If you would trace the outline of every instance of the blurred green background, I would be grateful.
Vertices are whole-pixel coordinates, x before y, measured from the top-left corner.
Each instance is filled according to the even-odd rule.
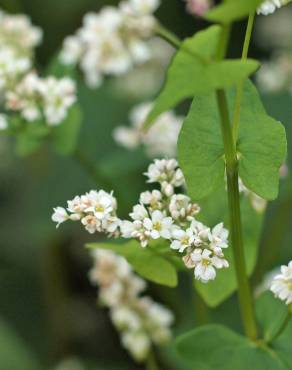
[[[118,336],[111,325],[105,309],[96,308],[96,290],[90,286],[87,276],[90,263],[87,253],[82,247],[84,243],[97,238],[91,236],[78,226],[69,224],[57,230],[50,219],[53,206],[65,205],[66,200],[104,184],[96,184],[74,159],[57,156],[48,146],[26,159],[16,157],[13,148],[14,142],[1,137],[0,142],[1,159],[0,164],[0,223],[1,227],[0,260],[0,370],[19,370],[52,369],[63,359],[72,357],[82,359],[86,365],[85,369],[122,369],[133,370],[138,368],[120,346]],[[126,215],[144,188],[143,172],[149,161],[141,151],[132,153],[117,147],[112,138],[112,130],[116,126],[127,122],[129,108],[138,102],[139,98],[119,93],[110,80],[97,90],[88,90],[80,78],[78,93],[84,117],[78,147],[96,164],[98,169],[119,191],[119,213]],[[116,4],[116,1],[82,0],[9,0],[0,2],[2,8],[11,12],[22,12],[30,15],[34,24],[39,25],[44,31],[44,42],[37,52],[37,63],[43,71],[60,47],[64,37],[80,26],[83,15],[90,10],[97,10],[105,4]],[[291,259],[292,233],[292,181],[290,176],[281,183],[281,197],[269,205],[262,237],[260,258],[253,279],[255,284],[261,279],[263,272]],[[191,327],[196,321],[202,322],[206,319],[205,315],[190,304],[189,289],[190,279],[182,275],[179,287],[175,290],[150,286],[152,296],[168,305],[176,312],[178,332]],[[159,19],[182,38],[205,26],[204,22],[186,15],[182,0],[164,0],[158,12]],[[283,122],[287,130],[289,149],[292,144],[292,108],[291,95],[284,92],[279,95],[263,96],[264,102],[269,113]],[[233,297],[208,314],[218,321],[239,329],[238,314]],[[229,52],[231,56],[239,56],[245,29],[245,22],[235,24]],[[260,59],[267,58],[272,51],[253,42],[249,54]],[[171,369],[172,350],[166,350],[160,354],[168,364],[166,369]],[[68,370],[74,370],[76,365],[68,363]],[[292,168],[291,157],[288,165]]]

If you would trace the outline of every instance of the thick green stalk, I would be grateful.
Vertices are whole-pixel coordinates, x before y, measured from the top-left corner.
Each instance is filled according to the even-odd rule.
[[[244,84],[244,80],[243,80],[238,83],[235,101],[235,105],[233,119],[232,131],[233,137],[234,142],[236,143],[238,134],[238,130],[240,114],[241,103],[243,91]],[[254,12],[249,15],[249,16],[246,30],[244,43],[242,53],[241,59],[243,60],[247,59],[250,42],[251,38],[254,21],[255,16]]]
[[[234,261],[238,285],[238,295],[241,315],[246,335],[251,339],[256,339],[257,335],[257,331],[253,308],[253,303],[248,278],[247,276],[243,242],[240,206],[239,190],[238,183],[238,163],[236,155],[236,149],[232,137],[231,125],[230,123],[226,96],[224,90],[218,90],[216,93],[218,107],[220,115],[221,129],[224,145],[226,166],[227,184],[229,210],[232,248],[233,248]]]

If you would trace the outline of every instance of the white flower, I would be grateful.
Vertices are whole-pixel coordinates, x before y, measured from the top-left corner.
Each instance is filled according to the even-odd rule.
[[[221,249],[223,248],[224,249],[228,247],[228,240],[229,232],[226,228],[225,230],[223,223],[219,223],[214,227],[209,235],[210,245],[210,247],[214,252],[216,255],[217,253],[221,254]]]
[[[57,79],[54,77],[48,77],[47,79],[43,80],[41,86],[40,84],[40,89],[43,100],[44,108],[44,113],[47,121],[49,125],[57,125],[63,121],[66,118],[68,110],[74,103],[76,100],[76,89],[74,81],[72,79],[65,77],[66,78]]]
[[[73,65],[77,63],[82,54],[82,46],[80,41],[77,37],[73,36],[69,36],[64,39],[63,48],[60,54],[60,59],[63,64],[69,65]]]
[[[195,220],[193,220],[190,226],[194,234],[194,245],[197,247],[201,247],[199,248],[205,247],[209,248],[209,244],[211,236],[211,232],[209,227],[206,226],[202,223]]]
[[[212,256],[212,252],[207,249],[201,250],[203,249],[195,249],[193,253],[191,254],[191,258],[195,265],[194,273],[196,278],[206,284],[210,280],[214,280],[216,276],[216,269],[226,268],[229,266],[228,262],[224,259],[216,256]]]
[[[277,9],[286,4],[287,1],[285,0],[266,0],[261,4],[257,10],[257,14],[270,15],[268,14],[274,13]]]
[[[143,205],[139,204],[138,204],[133,207],[133,211],[130,213],[130,217],[134,220],[138,220],[141,221],[148,217],[149,217],[149,215],[147,210]]]
[[[181,187],[184,183],[184,178],[182,172],[178,166],[178,162],[174,159],[164,159],[160,160],[155,158],[154,163],[149,165],[148,170],[145,174],[148,178],[147,182],[152,183],[159,182],[162,186],[162,190],[166,189],[168,185],[173,189],[175,187]],[[169,189],[167,196],[170,192]]]
[[[17,56],[14,51],[8,48],[0,48],[0,90],[1,94],[5,93],[7,89],[14,85],[22,75],[28,71],[31,65],[30,60],[26,57],[21,57]]]
[[[38,27],[33,26],[29,18],[25,15],[11,15],[4,12],[0,10],[0,49],[3,49],[3,47],[8,47],[14,50],[14,52],[18,54],[18,56],[31,56],[32,52],[35,47],[39,45],[42,40],[42,30]]]
[[[265,210],[267,205],[267,201],[256,194],[250,190],[245,186],[240,178],[239,178],[238,182],[239,186],[239,192],[244,194],[249,200],[252,206],[257,213],[263,213]]]
[[[151,346],[151,342],[150,339],[147,334],[138,332],[134,332],[128,331],[129,332],[125,332],[122,336],[122,343],[125,348],[128,349],[131,354],[136,361],[142,361],[146,359],[148,355]]]
[[[131,150],[136,148],[139,146],[140,140],[140,133],[135,130],[122,126],[118,126],[120,127],[115,128],[113,132],[113,137],[116,142],[120,145],[126,148]]]
[[[54,212],[52,216],[52,221],[56,222],[57,223],[57,227],[62,223],[69,219],[69,217],[65,209],[61,207],[56,207],[55,209],[54,207]]]
[[[283,265],[282,267],[281,265],[281,272],[279,275],[275,276],[273,281],[271,285],[271,290],[274,294],[275,296],[283,301],[288,305],[292,303],[292,261],[290,261],[288,265],[288,266]]]
[[[143,222],[143,224],[146,230],[148,230],[152,239],[157,239],[161,237],[166,239],[170,239],[172,226],[173,221],[171,217],[165,217],[165,216],[161,211],[157,210],[156,210],[151,214],[151,218],[145,218]]]
[[[144,15],[153,13],[158,8],[160,4],[160,0],[129,0],[124,2],[123,1],[123,5],[128,7],[129,11],[131,11],[133,15],[134,14],[139,15]]]
[[[8,128],[8,125],[7,116],[3,114],[0,114],[0,130],[4,130]]]
[[[130,353],[136,361],[143,361],[147,358],[150,349],[153,344],[165,344],[171,337],[171,332],[170,327],[175,319],[172,312],[163,306],[155,302],[149,297],[140,295],[145,290],[146,286],[145,281],[133,273],[131,267],[125,259],[108,250],[96,250],[91,253],[94,259],[94,265],[90,272],[90,279],[94,285],[98,285],[99,289],[99,301],[104,305],[110,309],[110,317],[116,329],[120,332],[122,344]]]
[[[186,220],[189,221],[193,220],[195,215],[196,215],[200,212],[200,208],[198,204],[193,203],[189,202],[191,201],[189,197],[183,194],[173,194],[170,200],[169,206],[169,210],[172,217],[176,220],[181,218]]]
[[[112,236],[117,236],[119,233],[119,228],[121,224],[121,220],[116,216],[117,204],[116,200],[113,195],[102,190],[98,191],[93,190],[83,195],[74,197],[74,199],[67,202],[67,209],[70,215],[67,217],[71,220],[76,221],[81,220],[81,222],[89,233],[100,232],[104,232]]]
[[[152,190],[154,191],[147,191],[140,194],[140,202],[145,205],[149,206],[151,210],[160,209],[163,207],[162,202],[162,196],[161,192],[157,190]]]
[[[172,242],[170,246],[171,249],[178,250],[179,252],[183,252],[189,247],[193,244],[195,238],[193,232],[191,228],[189,228],[185,231],[181,229],[173,230],[173,236],[174,240]]]
[[[6,107],[13,111],[19,111],[24,118],[29,121],[33,121],[40,118],[43,114],[48,125],[56,125],[61,123],[66,118],[69,108],[72,106],[76,99],[75,85],[72,79],[67,78],[57,79],[54,77],[50,77],[43,79],[39,77],[36,73],[30,72],[15,86],[6,93]]]

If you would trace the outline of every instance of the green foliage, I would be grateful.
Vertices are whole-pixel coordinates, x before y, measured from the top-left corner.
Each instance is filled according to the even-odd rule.
[[[15,136],[16,140],[16,153],[22,157],[30,155],[41,147],[50,131],[49,127],[45,126],[42,121],[39,120],[31,122],[28,122],[23,119],[19,117],[12,117],[10,121],[12,124],[12,132]]]
[[[238,60],[212,61],[216,53],[220,37],[221,29],[219,26],[212,26],[207,29],[199,32],[192,37],[185,40],[174,57],[168,69],[166,82],[160,94],[156,100],[155,104],[147,119],[146,125],[150,125],[157,116],[167,110],[173,107],[184,99],[198,95],[210,93],[216,89],[230,87],[251,74],[258,68],[258,62],[251,60],[242,61]]]
[[[22,339],[7,325],[4,321],[0,320],[0,370],[14,370],[18,369],[25,370],[37,370],[41,368],[38,362],[33,355],[26,346]]]
[[[159,284],[174,287],[177,285],[177,274],[174,266],[163,254],[159,254],[159,249],[150,247],[142,248],[138,242],[134,240],[131,240],[125,243],[93,243],[85,245],[89,248],[95,248],[111,250],[124,257],[132,266],[135,271],[144,278]]]
[[[270,341],[278,332],[282,326],[286,319],[288,314],[288,309],[287,305],[280,300],[275,298],[270,291],[266,291],[257,299],[256,306],[256,312],[257,318],[262,330],[263,337],[266,341]],[[292,336],[292,332],[291,330],[290,343],[291,343]]]
[[[219,5],[209,11],[205,16],[207,20],[216,22],[229,23],[236,20],[240,19],[246,16],[251,12],[254,12],[257,8],[262,2],[264,0],[225,0]]]
[[[278,193],[279,169],[286,156],[286,138],[284,126],[267,115],[263,107],[256,89],[251,82],[247,81],[244,88],[240,118],[237,145],[237,149],[239,160],[239,174],[246,186],[260,196],[266,199],[275,199]],[[178,142],[178,152],[179,162],[185,176],[189,195],[194,199],[198,200],[205,197],[217,188],[223,183],[224,173],[224,149],[221,136],[217,103],[214,94],[195,97],[187,117],[183,123]],[[231,113],[234,106],[235,95],[234,91],[230,91],[228,95],[229,108]]]
[[[206,284],[195,281],[195,287],[208,306],[214,307],[219,305],[237,289],[237,281],[235,271],[235,267],[233,258],[231,241],[229,247],[223,252],[230,265],[228,269],[219,270],[215,280],[211,281]],[[249,275],[253,272],[257,259],[259,242],[263,219],[263,215],[256,213],[245,196],[241,196],[241,203],[242,222],[247,272]],[[230,224],[227,199],[227,193],[224,186],[222,187],[200,203],[202,210],[199,215],[199,219],[206,224],[213,225],[223,221],[225,226],[230,230]]]
[[[196,329],[179,337],[176,342],[176,347],[179,354],[184,360],[194,368],[202,370],[255,370],[287,370],[291,368],[279,354],[275,350],[260,342],[255,343],[225,327],[220,325],[207,325]]]
[[[52,133],[52,140],[54,149],[60,154],[65,155],[70,155],[75,150],[79,134],[82,121],[82,113],[80,108],[76,103],[70,110],[65,120],[59,125],[53,128]]]

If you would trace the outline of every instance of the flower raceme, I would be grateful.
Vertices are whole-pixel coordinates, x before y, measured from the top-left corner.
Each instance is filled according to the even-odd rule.
[[[79,65],[84,74],[87,84],[92,87],[97,87],[101,85],[104,77],[108,75],[121,75],[128,71],[135,65],[144,63],[151,57],[151,53],[146,41],[153,35],[156,21],[152,13],[156,10],[159,5],[159,0],[127,0],[120,3],[118,7],[108,6],[102,8],[99,13],[90,13],[86,14],[83,20],[83,26],[78,30],[74,36],[68,36],[64,41],[63,48],[60,55],[60,59],[62,63],[70,65]]]
[[[290,261],[288,265],[288,266],[283,265],[282,267],[281,265],[281,272],[274,277],[270,288],[276,297],[283,301],[288,305],[292,303],[292,261]]]
[[[160,189],[140,193],[139,203],[134,206],[130,215],[130,220],[121,220],[117,215],[117,202],[112,193],[108,193],[102,190],[98,191],[93,190],[68,202],[67,209],[60,207],[55,208],[52,218],[58,225],[67,220],[80,221],[89,233],[101,232],[113,237],[132,238],[138,240],[142,247],[146,247],[154,240],[161,239],[167,242],[173,253],[181,253],[183,261],[186,267],[194,270],[195,278],[204,282],[215,279],[217,269],[228,268],[228,262],[224,257],[224,249],[228,247],[228,232],[221,222],[212,229],[195,219],[200,211],[199,205],[191,202],[190,198],[182,193],[177,193],[178,189],[183,189],[184,183],[184,177],[175,159],[157,159],[150,164],[146,173],[147,183],[159,183]]]
[[[170,327],[174,320],[174,316],[170,310],[155,302],[149,296],[140,296],[146,288],[146,282],[135,274],[125,259],[117,255],[111,251],[103,250],[97,250],[92,252],[94,263],[89,275],[91,282],[99,287],[99,292],[98,296],[101,304],[108,308],[110,312],[110,317],[116,329],[120,332],[122,345],[127,349],[136,361],[143,362],[148,356],[152,345],[162,345],[169,341],[171,337],[171,331]]]

